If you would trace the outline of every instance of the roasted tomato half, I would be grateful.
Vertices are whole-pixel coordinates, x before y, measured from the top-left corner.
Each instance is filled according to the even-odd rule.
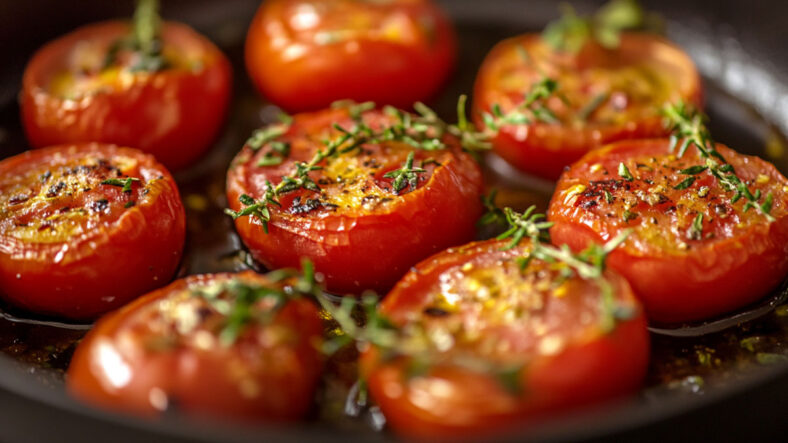
[[[619,140],[645,138],[667,135],[659,111],[663,104],[681,99],[700,106],[702,91],[700,77],[692,61],[683,51],[667,41],[654,35],[627,33],[622,35],[618,49],[606,49],[594,42],[589,42],[576,54],[555,51],[537,34],[528,34],[506,40],[498,44],[485,59],[476,80],[474,102],[474,118],[480,128],[486,128],[482,113],[491,113],[496,106],[506,113],[525,105],[529,92],[545,77],[557,82],[556,93],[534,105],[543,106],[550,112],[526,113],[531,123],[502,125],[492,142],[495,152],[520,170],[553,180],[557,179],[564,167],[574,162],[591,149]]]
[[[443,137],[444,148],[435,150],[419,149],[398,140],[357,144],[364,135],[339,143],[348,131],[358,132],[360,127],[382,135],[388,129],[400,131],[403,123],[380,110],[369,110],[354,118],[347,108],[296,115],[289,127],[271,127],[257,132],[233,161],[227,177],[227,197],[232,211],[251,210],[256,205],[270,215],[270,221],[264,224],[260,213],[235,219],[238,233],[255,258],[269,268],[298,267],[302,257],[308,257],[325,277],[328,290],[337,293],[359,293],[368,289],[385,292],[414,264],[439,250],[471,240],[475,234],[475,223],[482,211],[480,199],[482,180],[480,169],[471,156],[461,150],[456,139],[447,135]],[[338,151],[351,151],[326,158],[307,168],[331,144],[340,144]],[[275,199],[276,203],[260,206],[271,188],[284,190]],[[286,178],[312,182],[300,187],[287,184]],[[399,179],[391,176],[399,171],[409,171]],[[313,169],[299,178],[298,172]]]
[[[180,261],[185,237],[185,214],[176,185],[168,171],[151,156],[134,149],[98,144],[58,146],[24,153],[0,162],[0,294],[8,302],[34,312],[76,319],[92,319],[168,282],[173,276]]]
[[[646,373],[649,354],[649,339],[644,315],[627,282],[615,273],[605,272],[602,277],[609,291],[605,297],[600,281],[561,277],[561,267],[534,258],[523,270],[522,261],[531,251],[531,243],[524,241],[514,249],[503,251],[505,242],[485,241],[447,250],[422,262],[403,278],[382,302],[381,313],[400,329],[402,345],[391,349],[372,347],[362,353],[360,367],[372,397],[397,433],[419,438],[462,437],[504,430],[512,426],[526,426],[533,421],[565,410],[631,393],[639,387]]]
[[[306,298],[295,298],[289,280],[276,280],[247,271],[239,274],[219,274],[187,277],[149,294],[100,320],[77,348],[67,374],[67,388],[73,395],[93,405],[149,416],[169,411],[247,421],[289,421],[303,417],[312,404],[317,381],[322,369],[322,359],[319,349],[323,325],[316,306]]]
[[[590,153],[566,171],[558,183],[547,217],[556,224],[551,230],[552,240],[558,244],[566,243],[574,249],[583,249],[591,242],[601,243],[630,228],[632,232],[627,241],[610,255],[608,265],[629,280],[652,320],[672,322],[702,319],[736,309],[757,300],[776,287],[788,272],[788,181],[770,164],[758,158],[742,155],[722,145],[716,145],[718,150],[753,193],[760,192],[762,204],[771,193],[770,219],[757,208],[745,209],[748,199],[743,197],[733,203],[735,191],[725,189],[708,170],[693,171],[689,168],[706,164],[693,144],[680,159],[672,149],[668,139],[620,142]]]
[[[104,22],[83,27],[46,45],[33,56],[24,73],[21,100],[22,119],[30,143],[35,147],[78,142],[103,142],[135,147],[152,154],[162,163],[173,170],[182,168],[192,163],[205,153],[217,136],[225,117],[231,90],[231,71],[229,63],[221,51],[205,38],[185,25],[167,22],[161,27],[161,52],[154,62],[123,46],[132,32],[131,26],[124,22]]]
[[[248,72],[259,91],[276,104],[290,111],[319,110],[340,99],[352,99],[360,102],[369,100],[406,108],[415,102],[430,99],[445,82],[455,63],[456,39],[452,26],[441,10],[430,0],[357,1],[353,0],[267,0],[262,4],[249,29],[246,44],[246,64]]]

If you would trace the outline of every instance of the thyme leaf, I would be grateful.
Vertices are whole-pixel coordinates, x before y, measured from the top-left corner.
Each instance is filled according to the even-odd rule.
[[[100,182],[100,184],[105,185],[117,186],[122,188],[122,192],[127,193],[131,193],[133,183],[140,182],[139,178],[132,177],[122,178],[114,178],[106,179]]]
[[[619,164],[618,169],[618,175],[623,178],[627,181],[631,181],[630,182],[634,180],[634,178],[631,173],[627,166],[623,163],[623,162]]]

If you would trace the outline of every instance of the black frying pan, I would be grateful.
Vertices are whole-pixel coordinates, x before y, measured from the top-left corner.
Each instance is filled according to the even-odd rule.
[[[0,441],[217,441],[392,440],[391,434],[375,432],[361,420],[313,420],[295,425],[246,427],[207,421],[193,421],[173,413],[153,423],[86,407],[69,398],[62,386],[62,369],[66,367],[72,346],[52,345],[70,341],[82,334],[80,325],[52,326],[47,319],[36,319],[6,309],[0,322],[0,412]],[[788,133],[788,59],[783,48],[788,5],[780,1],[662,1],[644,1],[646,6],[663,14],[668,21],[668,35],[691,54],[706,78],[708,106],[715,138],[744,152],[768,157],[786,174],[788,159],[764,148],[766,139],[784,140],[780,134]],[[788,365],[736,368],[730,366],[708,369],[707,374],[726,380],[706,387],[670,383],[662,379],[673,374],[679,381],[688,369],[669,366],[652,368],[648,389],[635,399],[555,419],[533,428],[512,431],[498,437],[505,440],[623,440],[654,441],[696,439],[733,440],[784,439],[788,428]],[[206,160],[177,177],[183,191],[205,193],[221,206],[221,183],[225,167],[253,127],[260,126],[262,104],[246,80],[242,59],[242,41],[258,0],[165,0],[163,13],[167,18],[187,22],[217,42],[231,57],[236,73],[234,108],[224,136]],[[132,2],[32,0],[16,1],[0,1],[0,44],[3,68],[0,72],[0,158],[23,151],[26,145],[19,123],[16,99],[24,65],[34,50],[47,41],[84,23],[131,15]],[[454,101],[461,92],[470,92],[475,73],[486,52],[501,38],[540,28],[557,14],[557,2],[516,0],[442,0],[461,32],[460,64],[454,80],[435,106],[450,118]],[[735,348],[737,337],[757,331],[779,346],[788,346],[788,320],[780,320],[766,301],[742,312],[752,312],[751,317],[727,317],[710,325],[661,325],[654,337],[654,354],[656,359],[684,359],[700,345],[722,349]],[[229,222],[216,214],[211,235],[190,235],[184,274],[237,269],[244,266],[237,258],[238,244]],[[525,180],[528,198],[544,207],[549,196],[549,185]],[[519,177],[491,172],[492,180],[511,187],[523,186]],[[602,2],[574,2],[582,11]]]

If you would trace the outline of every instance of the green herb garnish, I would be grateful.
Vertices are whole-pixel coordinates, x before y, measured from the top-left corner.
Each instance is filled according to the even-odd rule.
[[[483,113],[482,117],[485,125],[490,131],[497,132],[503,127],[509,125],[526,125],[538,121],[549,123],[557,123],[559,120],[555,115],[547,106],[547,100],[555,94],[558,88],[558,83],[554,79],[548,78],[545,78],[532,85],[529,91],[525,93],[523,102],[513,109],[505,113],[499,104],[493,104],[490,112]]]
[[[422,168],[416,168],[413,166],[415,151],[411,151],[408,156],[403,166],[399,169],[389,172],[384,175],[384,178],[393,178],[392,187],[397,194],[409,184],[410,191],[413,191],[417,188],[419,175],[426,172],[426,170]]]
[[[122,188],[122,192],[127,193],[131,193],[133,183],[140,182],[140,178],[128,177],[123,179],[117,178],[106,179],[100,182],[100,184],[105,185],[117,186]]]
[[[715,144],[706,125],[706,116],[692,106],[681,101],[675,104],[668,104],[662,110],[666,126],[674,133],[671,137],[671,150],[679,149],[677,155],[682,157],[691,144],[698,149],[699,156],[706,161],[703,165],[695,165],[679,172],[689,177],[673,187],[676,189],[685,189],[694,183],[697,175],[706,172],[713,176],[724,191],[734,193],[730,200],[732,204],[744,197],[747,201],[743,211],[755,208],[770,222],[776,220],[770,214],[773,204],[773,193],[766,194],[761,202],[762,196],[760,190],[752,192],[744,181],[737,176],[733,166],[716,150]]]
[[[631,173],[627,166],[626,166],[623,162],[619,164],[618,169],[618,175],[627,181],[631,181],[630,182],[634,180],[634,178]]]
[[[245,328],[252,324],[269,324],[273,319],[278,311],[290,301],[303,296],[314,296],[320,292],[314,277],[312,263],[306,260],[302,263],[302,273],[292,270],[277,270],[266,275],[272,283],[279,283],[288,278],[294,279],[294,282],[281,288],[275,288],[249,283],[237,278],[206,287],[194,289],[193,293],[207,300],[216,312],[225,317],[225,321],[219,334],[219,340],[225,347],[234,344]],[[274,300],[273,306],[263,310],[258,309],[257,305],[264,299],[270,299]]]
[[[268,205],[282,206],[274,197],[273,187],[270,182],[266,181],[266,190],[263,198],[258,201],[246,194],[242,194],[238,200],[246,207],[239,211],[234,211],[228,208],[224,212],[235,220],[240,217],[249,216],[255,216],[261,223],[265,233],[268,233],[268,225],[271,219],[271,214]]]
[[[477,226],[482,226],[503,224],[507,224],[507,219],[503,210],[497,206],[495,202],[497,195],[497,189],[492,189],[488,195],[481,195],[481,201],[486,211],[477,223]]]
[[[138,0],[132,23],[132,32],[126,37],[115,41],[110,47],[105,58],[104,67],[107,68],[117,63],[118,54],[124,50],[132,51],[137,55],[138,59],[135,65],[130,68],[131,71],[139,71],[156,72],[166,69],[169,65],[162,54],[162,47],[161,34],[162,22],[159,12],[159,0]]]
[[[569,4],[561,4],[561,10],[562,16],[549,24],[542,33],[543,40],[555,50],[573,53],[579,52],[590,39],[609,49],[613,49],[619,46],[622,32],[628,30],[655,29],[659,19],[652,15],[647,14],[636,0],[610,0],[591,16],[579,16]]]

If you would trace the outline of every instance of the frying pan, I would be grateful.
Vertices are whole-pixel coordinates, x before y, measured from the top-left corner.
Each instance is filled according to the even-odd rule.
[[[767,157],[786,174],[788,159],[774,151],[788,131],[788,59],[783,48],[788,4],[781,1],[694,1],[665,0],[643,2],[646,7],[665,16],[668,36],[689,51],[704,75],[708,93],[707,103],[715,139],[749,153]],[[239,425],[186,418],[174,413],[149,421],[89,408],[71,399],[64,391],[61,373],[46,366],[67,366],[68,350],[36,362],[0,353],[0,440],[5,441],[239,441],[392,441],[392,434],[372,431],[371,427],[315,420],[289,425]],[[504,440],[566,441],[587,440],[657,441],[695,439],[726,440],[784,439],[788,428],[788,364],[740,370],[735,378],[706,389],[690,386],[689,393],[651,396],[648,392],[636,398],[560,417],[526,429],[514,429],[495,437]],[[218,209],[221,205],[221,181],[227,164],[251,130],[272,114],[253,92],[243,70],[242,53],[244,34],[259,0],[164,0],[164,17],[191,24],[226,50],[235,67],[235,104],[223,137],[206,160],[176,177],[185,193],[202,191]],[[80,25],[109,18],[131,16],[132,1],[81,0],[77,1],[0,1],[0,44],[3,68],[0,72],[0,158],[23,151],[26,145],[19,123],[17,99],[24,64],[33,52],[45,42]],[[435,104],[439,112],[450,117],[453,102],[461,92],[469,92],[478,67],[486,52],[500,39],[526,31],[538,30],[557,14],[557,1],[445,0],[441,2],[454,19],[461,35],[460,64],[452,82]],[[774,306],[762,303],[742,317],[729,317],[707,324],[686,326],[662,325],[655,329],[655,352],[686,353],[698,342],[724,341],[716,330],[727,328],[746,330],[757,328],[762,319],[749,319],[770,314]],[[229,222],[216,216],[214,235],[191,236],[182,273],[230,270],[242,267],[237,260],[224,260],[240,248]],[[24,314],[3,311],[0,343],[31,346],[79,333],[80,325],[52,325],[47,319],[28,319]],[[491,175],[508,186],[525,186],[536,190],[530,198],[544,209],[551,185],[516,176],[493,159]],[[788,345],[788,328],[770,332],[775,342]],[[602,2],[571,2],[581,11],[590,11]],[[705,337],[685,337],[707,332]]]

